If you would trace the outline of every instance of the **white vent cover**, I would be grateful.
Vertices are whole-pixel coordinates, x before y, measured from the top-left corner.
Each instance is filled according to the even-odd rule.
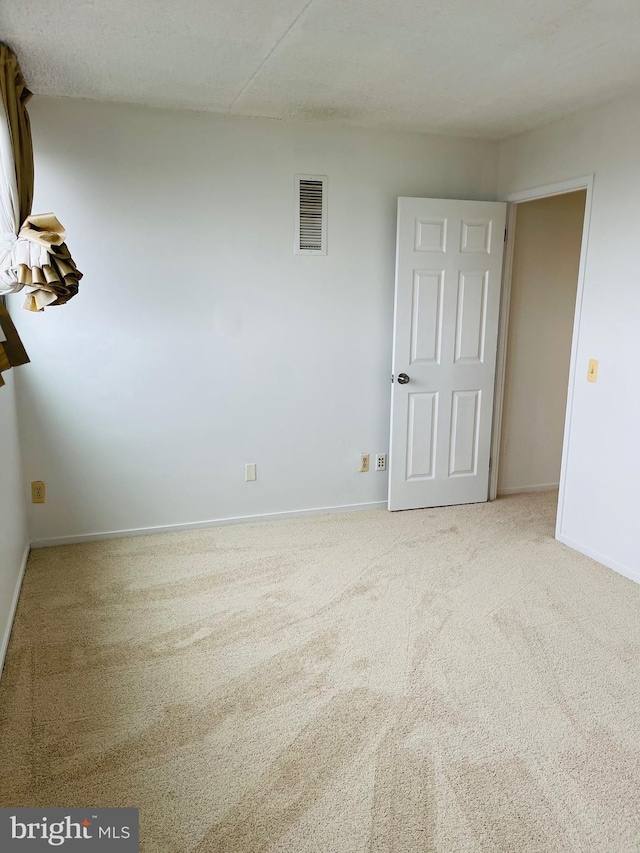
[[[315,175],[297,175],[295,182],[296,192],[295,197],[296,205],[295,254],[327,255],[327,248],[326,229],[327,223],[327,177]]]

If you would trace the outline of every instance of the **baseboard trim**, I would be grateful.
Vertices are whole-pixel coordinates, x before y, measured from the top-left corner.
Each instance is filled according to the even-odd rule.
[[[227,525],[287,519],[308,516],[386,508],[387,501],[331,506],[253,515],[230,517],[194,522],[181,523],[170,525],[128,529],[33,540],[30,545],[33,549],[59,545],[77,544],[121,538],[204,529]]]
[[[23,580],[25,571],[31,548],[32,547],[28,544],[25,549],[15,586],[9,613],[9,617],[0,643],[0,677],[1,679],[12,629],[14,621]]]
[[[625,577],[635,582],[640,584],[640,572],[629,568],[618,562],[609,558],[596,550],[582,544],[563,534],[560,534],[555,538],[562,543],[600,563],[607,568],[611,569]]]
[[[498,497],[511,495],[558,490],[559,486],[559,483],[551,483],[547,484],[540,484],[513,488],[501,489],[498,492]]]

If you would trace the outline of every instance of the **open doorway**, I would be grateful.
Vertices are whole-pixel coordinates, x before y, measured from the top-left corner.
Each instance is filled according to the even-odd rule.
[[[565,427],[570,409],[567,402],[572,385],[572,355],[575,345],[582,258],[590,185],[569,190],[528,192],[522,200],[516,198],[511,206],[503,299],[493,449],[493,464],[490,497],[512,494],[558,489],[562,481],[562,464],[566,454]],[[559,524],[562,503],[560,499],[558,517]]]

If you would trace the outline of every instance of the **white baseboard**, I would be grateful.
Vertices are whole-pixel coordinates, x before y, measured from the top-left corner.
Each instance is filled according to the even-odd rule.
[[[25,571],[30,551],[30,545],[27,544],[22,560],[15,586],[7,622],[0,643],[0,678],[2,675],[6,654],[9,642],[21,589]]]
[[[499,489],[498,496],[505,496],[519,494],[557,490],[559,487],[559,483],[549,483],[547,484],[539,484],[527,486],[512,488]]]
[[[187,531],[243,523],[249,523],[326,514],[378,509],[387,507],[387,501],[311,508],[308,509],[214,519],[196,522],[191,522],[162,526],[157,526],[100,532],[35,540],[31,542],[31,548],[39,548],[59,545],[76,544],[120,538]]]
[[[640,583],[640,571],[629,568],[599,552],[596,550],[582,544],[563,534],[556,535],[557,540],[571,548],[595,560],[604,566],[611,569],[636,583]]]

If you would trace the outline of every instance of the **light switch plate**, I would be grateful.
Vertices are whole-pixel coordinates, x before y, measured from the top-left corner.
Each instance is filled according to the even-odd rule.
[[[588,368],[587,381],[592,383],[596,383],[598,378],[598,368],[599,362],[595,359],[590,359]]]

